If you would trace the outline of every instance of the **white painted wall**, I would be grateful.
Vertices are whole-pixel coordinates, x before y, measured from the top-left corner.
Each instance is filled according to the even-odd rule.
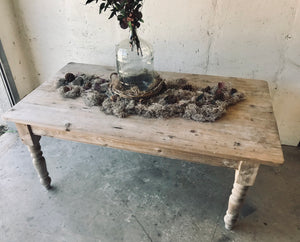
[[[31,52],[28,45],[26,32],[21,28],[22,19],[14,7],[13,1],[9,0],[0,0],[0,38],[6,54],[19,94],[20,98],[24,97],[27,94],[40,84],[38,74],[34,66],[34,61],[31,55]]]
[[[143,11],[145,24],[140,28],[140,36],[152,43],[155,51],[155,65],[157,70],[164,70],[230,76],[269,80],[275,113],[277,118],[282,144],[297,145],[300,139],[300,22],[300,0],[203,0],[146,0]],[[120,29],[115,20],[107,20],[108,15],[99,16],[97,4],[84,5],[85,0],[61,0],[57,1],[43,0],[36,1],[28,0],[13,0],[22,35],[26,37],[27,43],[30,48],[36,70],[40,73],[40,82],[47,79],[69,61],[110,65],[114,65],[114,44],[127,37],[128,32]]]
[[[9,100],[7,96],[7,94],[5,88],[3,84],[2,76],[0,74],[0,116],[10,109],[11,108]],[[5,121],[0,118],[0,125],[5,125],[6,123]]]

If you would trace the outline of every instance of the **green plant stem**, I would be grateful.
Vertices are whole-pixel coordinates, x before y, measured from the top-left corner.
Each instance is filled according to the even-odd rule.
[[[141,54],[142,57],[143,55],[142,50],[140,45],[140,41],[137,34],[136,27],[132,26],[131,20],[130,22],[129,20],[128,24],[130,28],[131,31],[130,42],[132,50],[133,52],[134,45],[136,45],[137,51],[137,55]]]

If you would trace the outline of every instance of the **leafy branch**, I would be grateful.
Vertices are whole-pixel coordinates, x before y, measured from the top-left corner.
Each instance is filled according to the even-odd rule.
[[[137,35],[136,29],[140,27],[140,24],[144,22],[142,16],[141,9],[143,4],[143,0],[102,0],[99,6],[99,14],[108,10],[112,11],[108,19],[110,19],[116,16],[122,29],[126,29],[129,27],[131,31],[130,42],[133,51],[134,46],[138,47],[137,48],[137,53],[139,56],[139,52],[142,56],[142,52],[139,39]],[[93,2],[98,3],[100,0],[86,0],[86,4]]]

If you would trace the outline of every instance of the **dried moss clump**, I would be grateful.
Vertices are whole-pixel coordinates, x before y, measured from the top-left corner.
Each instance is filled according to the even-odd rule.
[[[59,79],[57,83],[57,87],[61,95],[66,98],[76,98],[82,96],[84,101],[87,106],[97,106],[101,105],[105,98],[107,98],[106,92],[109,82],[108,80],[101,78],[95,75],[91,75],[81,74],[74,75],[73,73],[67,73],[64,78]]]
[[[230,85],[222,83],[212,87],[207,87],[203,89],[188,84],[185,79],[179,79],[172,82],[168,82],[163,90],[159,95],[143,100],[134,100],[126,99],[116,96],[104,100],[100,109],[107,114],[113,115],[123,118],[133,114],[142,116],[148,118],[161,118],[180,117],[197,121],[206,122],[212,122],[218,119],[226,112],[226,108],[244,99],[244,95],[236,90],[231,88]]]
[[[128,117],[130,115],[139,115],[148,118],[162,118],[181,117],[187,119],[203,122],[212,122],[223,116],[226,112],[226,108],[244,99],[244,94],[239,92],[235,88],[231,88],[230,83],[219,82],[214,86],[208,86],[204,88],[200,88],[192,85],[184,79],[179,79],[172,81],[165,81],[162,89],[159,94],[146,99],[129,99],[123,98],[117,95],[108,94],[108,81],[95,76],[89,76],[82,74],[76,76],[72,83],[66,84],[61,78],[58,83],[64,83],[60,88],[61,94],[67,98],[74,98],[81,95],[86,105],[91,106],[100,106],[100,110],[109,115],[113,115],[122,118]],[[72,84],[80,76],[84,81],[79,80],[81,85],[77,85],[77,82]]]

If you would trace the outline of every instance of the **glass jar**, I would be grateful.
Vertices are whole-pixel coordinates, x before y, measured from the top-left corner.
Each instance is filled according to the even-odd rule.
[[[133,90],[137,97],[138,96],[143,93],[150,91],[153,87],[155,82],[154,71],[154,62],[153,49],[151,45],[142,39],[138,39],[139,47],[136,45],[134,45],[130,40],[126,39],[119,43],[116,47],[116,60],[117,70],[119,82],[119,88],[126,92],[127,91]]]

